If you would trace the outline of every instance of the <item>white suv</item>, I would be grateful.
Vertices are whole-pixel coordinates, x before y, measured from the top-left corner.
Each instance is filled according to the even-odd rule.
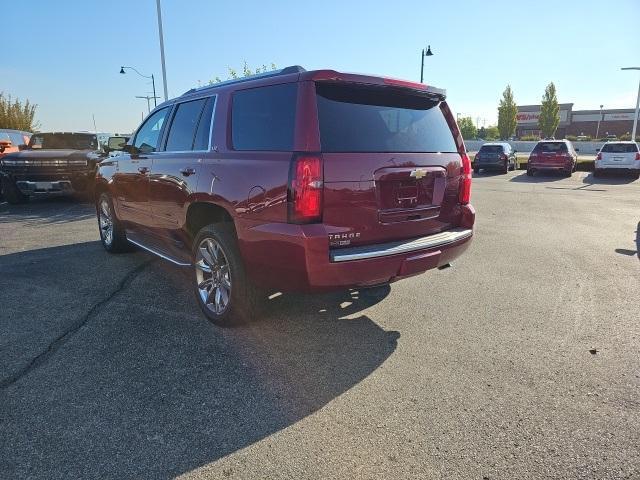
[[[637,142],[629,141],[606,142],[596,157],[594,175],[598,175],[605,170],[622,169],[632,171],[636,176],[640,177],[640,152]]]

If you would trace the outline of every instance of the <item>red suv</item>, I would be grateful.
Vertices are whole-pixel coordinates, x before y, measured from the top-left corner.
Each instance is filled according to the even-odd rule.
[[[324,70],[306,71],[298,66],[188,91],[181,96],[155,108],[124,147],[125,154],[101,161],[96,180],[96,206],[102,243],[109,252],[123,251],[132,243],[177,264],[194,268],[194,291],[204,314],[215,323],[223,325],[252,317],[265,291],[296,291],[313,292],[384,284],[438,267],[445,267],[469,246],[475,214],[470,204],[471,166],[458,128],[445,99],[444,91],[417,83]]]
[[[528,159],[527,168],[527,175],[532,176],[538,171],[555,171],[563,173],[567,176],[571,176],[576,169],[577,163],[577,153],[570,141],[566,140],[545,140],[537,143],[530,155]]]

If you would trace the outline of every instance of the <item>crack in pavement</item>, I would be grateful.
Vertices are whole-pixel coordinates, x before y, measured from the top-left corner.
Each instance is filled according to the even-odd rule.
[[[53,355],[79,330],[82,328],[99,309],[111,300],[128,286],[144,269],[155,261],[155,259],[151,259],[142,263],[127,273],[114,290],[109,293],[106,297],[91,306],[89,310],[60,335],[51,342],[48,347],[31,360],[27,365],[20,369],[15,373],[4,379],[0,380],[0,389],[4,389],[12,385],[48,360]]]

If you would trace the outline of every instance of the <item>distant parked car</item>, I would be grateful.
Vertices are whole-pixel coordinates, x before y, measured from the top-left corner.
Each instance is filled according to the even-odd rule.
[[[543,140],[537,143],[530,155],[527,164],[527,175],[532,176],[538,171],[557,171],[569,176],[576,170],[577,162],[577,153],[570,141],[566,140]]]
[[[516,166],[516,158],[515,151],[507,142],[497,142],[493,143],[485,143],[475,156],[473,165],[474,173],[478,173],[480,169],[491,170],[498,170],[505,174],[510,170],[515,170]]]
[[[7,129],[0,129],[0,158],[10,153],[16,152],[25,148],[28,143],[32,133],[17,130]]]
[[[619,141],[617,142],[607,142],[597,155],[595,162],[594,175],[599,175],[606,170],[627,170],[633,173],[640,178],[640,151],[636,142],[628,141]]]
[[[4,197],[8,202],[13,204],[26,202],[30,196],[41,194],[56,195],[68,195],[76,193],[91,194],[94,182],[97,163],[105,156],[98,149],[98,142],[96,134],[86,133],[54,132],[52,133],[37,133],[32,136],[27,147],[0,158],[0,177]]]

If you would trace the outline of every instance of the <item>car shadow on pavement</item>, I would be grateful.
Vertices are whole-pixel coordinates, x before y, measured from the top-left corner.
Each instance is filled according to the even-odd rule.
[[[185,473],[237,451],[293,425],[327,405],[377,370],[396,349],[399,332],[383,330],[366,315],[366,309],[385,299],[390,287],[319,295],[278,295],[271,299],[262,318],[244,326],[224,330],[208,323],[200,312],[189,286],[190,273],[142,253],[110,256],[91,245],[80,244],[75,255],[72,245],[2,256],[0,265],[11,265],[15,271],[32,264],[50,275],[59,276],[58,285],[68,282],[70,291],[86,291],[74,300],[80,304],[91,291],[98,292],[92,306],[84,305],[81,325],[73,321],[75,330],[53,348],[49,347],[40,363],[0,391],[0,470],[10,477],[166,478]],[[27,310],[45,309],[51,318],[66,317],[72,298],[58,302],[42,292],[42,303]],[[4,302],[14,302],[12,323],[18,330],[26,319],[20,318],[21,295],[3,297]],[[117,272],[105,268],[114,257],[119,263]]]
[[[636,250],[625,249],[621,248],[615,248],[615,252],[623,255],[632,256],[637,256],[640,261],[640,222],[639,222],[634,233],[636,234],[635,242],[636,244]]]
[[[50,198],[35,198],[24,204],[13,205],[6,203],[0,205],[0,223],[19,222],[45,224],[58,224],[84,220],[90,218],[95,217],[95,210],[92,204],[88,202],[78,200],[71,197],[54,197]]]
[[[560,173],[552,172],[537,172],[532,176],[527,175],[526,171],[522,171],[519,175],[513,176],[508,180],[512,182],[529,183],[541,183],[552,182],[562,180],[568,178]]]
[[[628,184],[638,180],[636,176],[627,172],[605,172],[601,173],[596,177],[592,171],[587,176],[582,179],[583,183],[591,185],[619,185]]]

